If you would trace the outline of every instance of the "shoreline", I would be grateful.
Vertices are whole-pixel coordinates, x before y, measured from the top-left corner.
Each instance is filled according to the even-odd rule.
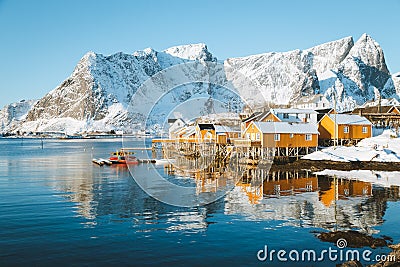
[[[308,170],[315,171],[322,171],[326,169],[339,170],[345,171],[360,170],[390,171],[400,171],[400,162],[392,162],[388,161],[384,162],[374,161],[343,161],[323,160],[295,159],[292,161],[286,161],[274,160],[274,162],[271,166],[271,170],[276,171]],[[0,136],[0,140],[19,140],[23,139],[28,140],[30,139],[35,140],[55,140],[59,141],[82,140],[104,140],[108,139],[115,140],[123,137],[120,135],[100,135],[94,136],[81,137],[83,136],[69,138],[51,137],[23,136],[14,136],[4,137]],[[142,139],[150,138],[147,136],[124,135],[127,137]]]
[[[338,161],[318,160],[310,160],[300,159],[293,162],[288,163],[284,164],[275,163],[271,166],[271,170],[277,169],[282,170],[286,170],[301,169],[315,171],[321,171],[326,169],[341,170],[345,171],[358,170],[364,170],[387,171],[400,171],[400,162],[386,162],[364,161],[360,161],[342,162]]]

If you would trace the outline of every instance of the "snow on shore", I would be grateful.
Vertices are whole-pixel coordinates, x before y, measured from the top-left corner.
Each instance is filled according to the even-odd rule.
[[[302,157],[302,159],[313,160],[325,160],[346,162],[355,161],[366,161],[389,162],[400,162],[400,138],[393,132],[389,130],[385,130],[381,135],[374,137],[361,140],[356,146],[348,147],[341,146],[337,147],[329,147]]]

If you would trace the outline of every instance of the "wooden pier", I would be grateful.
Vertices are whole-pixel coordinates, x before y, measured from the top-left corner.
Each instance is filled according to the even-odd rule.
[[[154,139],[152,147],[153,151],[156,149],[161,149],[162,158],[176,159],[182,157],[193,159],[202,159],[203,162],[208,161],[216,161],[225,164],[232,160],[232,158],[237,158],[241,164],[253,165],[264,164],[271,164],[272,161],[287,162],[299,159],[302,156],[316,151],[318,147],[262,147],[260,142],[243,139],[235,139],[230,143],[221,143],[213,142],[213,140],[200,142],[196,139],[192,138],[181,138],[179,139]],[[193,165],[192,168],[197,168],[198,166]]]
[[[135,147],[131,148],[121,148],[121,150],[151,150],[154,148],[140,147]]]

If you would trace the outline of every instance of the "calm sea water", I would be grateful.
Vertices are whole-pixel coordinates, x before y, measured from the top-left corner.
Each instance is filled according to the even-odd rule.
[[[0,266],[53,265],[130,265],[207,266],[211,265],[230,266],[268,265],[277,266],[335,266],[333,262],[314,262],[282,263],[276,260],[272,263],[258,261],[256,253],[266,245],[271,249],[314,249],[318,251],[335,245],[319,241],[315,232],[354,229],[363,231],[378,237],[382,235],[390,236],[396,244],[400,242],[398,227],[400,221],[399,186],[383,187],[366,182],[341,180],[337,183],[339,197],[337,202],[331,204],[333,177],[316,177],[311,173],[274,173],[270,181],[257,188],[252,188],[244,181],[228,195],[209,205],[192,208],[183,208],[166,205],[152,198],[141,190],[127,169],[120,166],[98,166],[91,163],[92,157],[104,157],[122,145],[120,140],[45,140],[42,149],[40,140],[0,139]],[[136,166],[134,171],[144,173],[150,167],[144,164]],[[202,190],[211,192],[212,184],[202,183]],[[375,249],[374,253],[388,252],[388,249]],[[192,178],[185,178],[188,184],[196,184]],[[275,191],[279,183],[280,195]]]

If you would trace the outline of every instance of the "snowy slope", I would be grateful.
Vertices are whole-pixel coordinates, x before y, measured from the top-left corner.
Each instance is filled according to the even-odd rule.
[[[379,95],[385,98],[395,96],[399,83],[397,76],[390,76],[381,47],[369,36],[365,34],[354,44],[353,37],[348,37],[316,46],[309,49],[275,53],[275,52],[239,58],[229,58],[221,64],[208,50],[206,44],[195,44],[172,47],[160,52],[149,48],[129,54],[119,53],[107,56],[89,51],[78,63],[72,74],[56,88],[44,96],[30,110],[22,124],[13,126],[13,130],[40,131],[50,129],[89,131],[119,129],[129,130],[140,129],[163,124],[167,116],[177,107],[187,103],[186,111],[190,111],[190,117],[223,111],[229,106],[229,110],[239,111],[245,103],[253,108],[262,107],[269,103],[278,104],[293,103],[302,96],[323,93],[331,102],[336,95],[338,110],[346,110],[372,99]],[[70,128],[64,122],[67,117],[74,126]],[[190,106],[189,101],[197,105]],[[63,122],[57,123],[58,118]]]
[[[9,128],[21,121],[24,120],[27,115],[28,112],[37,101],[38,100],[30,100],[26,101],[24,100],[20,100],[22,101],[10,104],[9,104],[3,107],[4,108],[0,110],[0,127],[1,132],[5,132],[9,130]]]

